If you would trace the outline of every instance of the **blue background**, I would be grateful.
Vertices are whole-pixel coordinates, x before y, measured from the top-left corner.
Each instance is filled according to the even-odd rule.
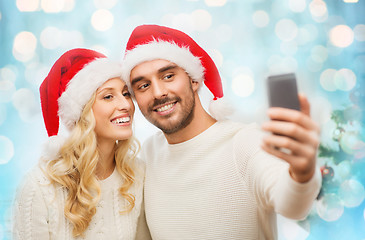
[[[160,24],[180,29],[192,36],[214,59],[222,76],[225,95],[229,97],[238,109],[232,118],[237,121],[262,123],[266,119],[265,112],[267,105],[265,78],[271,74],[296,72],[299,90],[308,96],[312,105],[312,116],[322,127],[321,143],[337,152],[343,148],[348,154],[343,164],[335,164],[333,159],[326,156],[319,158],[318,165],[327,164],[333,169],[337,185],[336,191],[329,191],[315,204],[309,217],[304,221],[297,223],[279,216],[279,239],[365,239],[365,206],[364,179],[360,173],[365,170],[364,94],[365,56],[365,5],[363,1],[277,0],[255,0],[251,1],[233,0],[176,0],[172,1],[112,0],[87,1],[83,0],[24,0],[10,1],[0,0],[0,194],[0,239],[9,239],[11,203],[16,188],[23,176],[38,160],[42,144],[47,138],[41,115],[38,88],[57,58],[67,50],[77,47],[91,48],[102,52],[113,59],[121,59],[129,36],[135,26],[148,23]],[[136,137],[142,142],[157,130],[137,112],[135,126]],[[342,125],[330,118],[334,110],[353,109]],[[205,106],[212,95],[204,88],[201,94]]]

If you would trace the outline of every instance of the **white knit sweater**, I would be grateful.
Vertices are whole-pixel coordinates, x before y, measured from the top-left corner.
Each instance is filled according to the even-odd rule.
[[[101,191],[101,198],[96,208],[96,213],[93,218],[83,237],[72,238],[72,224],[64,217],[64,208],[67,195],[67,191],[59,185],[53,186],[38,166],[31,170],[28,175],[24,178],[23,183],[18,189],[14,204],[13,221],[13,239],[26,240],[44,240],[95,239],[99,240],[104,239],[112,240],[117,239],[135,239],[137,226],[137,221],[140,215],[144,217],[143,206],[143,192],[144,166],[141,165],[141,170],[140,174],[136,176],[137,181],[129,191],[135,196],[135,207],[129,214],[121,214],[118,212],[125,209],[127,202],[119,193],[119,189],[123,180],[119,173],[115,170],[107,179],[100,181]]]
[[[153,239],[163,240],[218,239],[277,239],[276,212],[293,219],[301,219],[305,217],[319,191],[321,183],[320,173],[317,168],[315,175],[309,182],[302,184],[296,182],[290,177],[287,163],[264,152],[260,148],[262,133],[255,124],[245,125],[228,121],[216,123],[204,132],[190,140],[179,144],[169,145],[162,133],[158,133],[146,141],[143,147],[142,154],[146,161],[145,198],[145,206],[147,222]]]

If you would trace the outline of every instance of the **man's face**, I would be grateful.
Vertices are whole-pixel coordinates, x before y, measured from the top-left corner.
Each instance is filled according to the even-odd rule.
[[[165,134],[170,134],[175,133],[184,128],[191,122],[194,116],[195,98],[195,93],[198,88],[198,83],[190,81],[192,80],[184,70],[175,64],[166,60],[162,60],[158,59],[142,63],[136,66],[131,72],[130,79],[132,88],[134,92],[136,100],[141,111],[145,118],[157,127],[161,129]]]

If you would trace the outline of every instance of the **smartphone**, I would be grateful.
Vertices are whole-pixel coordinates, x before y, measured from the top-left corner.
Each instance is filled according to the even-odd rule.
[[[300,106],[298,96],[296,77],[294,73],[288,73],[290,74],[274,75],[267,77],[267,82],[269,102],[269,107],[279,107],[292,109],[296,110],[300,110]]]

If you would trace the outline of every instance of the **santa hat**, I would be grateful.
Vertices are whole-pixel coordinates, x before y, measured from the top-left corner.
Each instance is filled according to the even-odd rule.
[[[112,62],[104,55],[95,51],[87,49],[72,49],[63,54],[54,64],[49,73],[40,86],[40,94],[42,110],[44,121],[49,138],[58,134],[59,130],[59,118],[68,130],[72,130],[76,123],[79,119],[85,105],[90,99],[93,94],[103,83],[112,78],[121,77],[121,64]],[[59,148],[63,143],[64,139],[54,137],[47,143],[45,155],[49,157],[55,157],[58,152]]]
[[[142,25],[135,28],[128,41],[122,68],[123,73],[122,77],[130,88],[130,73],[134,67],[141,63],[157,59],[163,59],[174,63],[183,68],[192,79],[194,81],[205,84],[214,96],[214,101],[210,103],[209,110],[213,117],[218,120],[223,119],[232,113],[232,108],[223,97],[223,92],[221,79],[217,67],[209,55],[190,37],[186,34],[178,30],[162,26],[154,25]]]

